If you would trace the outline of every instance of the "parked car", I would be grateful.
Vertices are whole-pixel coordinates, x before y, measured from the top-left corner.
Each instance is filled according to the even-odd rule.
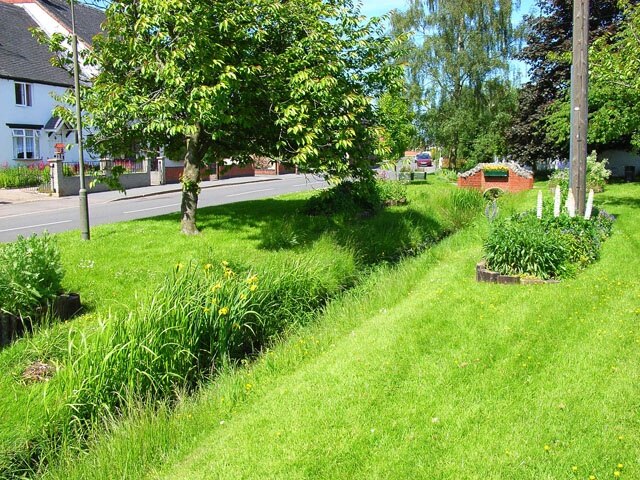
[[[433,166],[433,161],[431,156],[429,152],[421,152],[416,155],[416,166],[419,167],[429,167]]]

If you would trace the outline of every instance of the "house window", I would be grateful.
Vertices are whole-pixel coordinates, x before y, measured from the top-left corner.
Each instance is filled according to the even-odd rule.
[[[32,106],[32,85],[27,83],[15,82],[15,97],[16,105],[21,106]]]
[[[14,159],[36,159],[40,158],[39,145],[39,133],[37,130],[29,129],[12,129],[13,137]]]

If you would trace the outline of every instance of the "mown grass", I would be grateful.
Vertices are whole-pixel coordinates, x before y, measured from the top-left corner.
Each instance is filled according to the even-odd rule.
[[[67,271],[64,283],[66,289],[79,292],[88,308],[88,313],[70,323],[46,328],[0,352],[0,393],[3,423],[0,427],[0,471],[13,475],[39,468],[56,455],[55,450],[68,442],[70,446],[78,446],[66,434],[59,420],[68,418],[54,413],[69,397],[64,394],[67,387],[77,390],[74,385],[85,388],[84,380],[75,383],[70,379],[65,388],[58,388],[60,374],[48,383],[27,384],[21,378],[21,372],[32,360],[45,361],[61,366],[67,378],[74,370],[64,364],[76,366],[84,357],[74,345],[87,344],[90,351],[95,338],[111,342],[118,332],[102,334],[101,321],[111,316],[127,322],[127,315],[148,295],[149,290],[179,265],[229,262],[239,271],[271,270],[286,271],[295,263],[311,256],[323,266],[322,287],[333,294],[353,284],[357,277],[376,265],[398,260],[405,255],[419,252],[472,218],[473,212],[453,207],[451,189],[448,185],[438,184],[412,189],[410,206],[391,208],[372,218],[322,217],[300,217],[297,213],[305,201],[303,195],[204,209],[200,213],[200,224],[204,234],[194,238],[183,237],[178,232],[176,215],[94,228],[92,242],[78,242],[75,232],[59,236],[63,262]],[[85,371],[91,380],[94,371],[89,357]],[[162,398],[151,397],[149,401],[162,403]],[[116,403],[123,412],[129,407]],[[113,413],[105,411],[106,418]]]
[[[395,267],[384,267],[330,306],[316,323],[262,356],[254,365],[222,376],[195,399],[185,400],[176,411],[162,410],[153,416],[143,409],[132,411],[130,420],[114,425],[110,437],[97,437],[89,455],[80,457],[66,451],[62,464],[48,472],[48,478],[447,478],[640,478],[640,434],[639,415],[640,337],[636,328],[640,319],[640,186],[612,186],[598,198],[599,204],[618,217],[613,236],[605,243],[601,260],[574,278],[557,285],[513,286],[478,284],[473,278],[487,226],[481,222],[451,237],[419,257]]]

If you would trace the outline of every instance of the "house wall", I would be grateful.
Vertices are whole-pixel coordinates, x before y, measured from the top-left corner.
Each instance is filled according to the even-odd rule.
[[[51,95],[53,93],[60,95],[66,91],[65,87],[54,86],[36,83],[32,83],[32,106],[18,106],[15,102],[15,81],[0,78],[0,129],[0,167],[26,165],[37,163],[54,157],[54,144],[59,143],[72,144],[72,149],[65,151],[65,161],[78,162],[77,146],[75,144],[75,137],[73,133],[67,136],[61,135],[49,135],[41,129],[39,138],[40,158],[32,160],[13,159],[13,140],[12,129],[6,124],[21,124],[44,125],[50,118],[57,103]],[[97,161],[98,158],[85,151],[85,161]]]
[[[599,156],[599,160],[607,159],[608,163],[607,167],[612,171],[612,176],[617,177],[624,177],[625,173],[624,171],[626,166],[631,166],[635,167],[635,173],[636,175],[640,174],[640,155],[631,152],[620,150],[605,150]]]

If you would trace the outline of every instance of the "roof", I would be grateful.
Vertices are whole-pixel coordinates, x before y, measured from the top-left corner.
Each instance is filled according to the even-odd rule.
[[[73,79],[66,71],[51,65],[50,60],[52,56],[47,46],[40,44],[33,36],[29,29],[39,27],[36,23],[22,7],[16,5],[5,3],[0,0],[0,16],[2,23],[0,30],[0,78],[4,78],[69,87],[73,86]],[[105,17],[104,12],[92,7],[75,5],[77,35],[89,45],[94,35],[101,32],[101,25]],[[71,18],[69,4],[64,0],[38,0],[38,3],[57,19],[62,25],[70,30]]]
[[[76,33],[86,44],[91,45],[93,37],[102,31],[101,25],[105,18],[105,13],[97,8],[81,4],[76,1],[74,4],[74,11],[76,23]],[[51,14],[65,27],[70,31],[72,30],[71,25],[71,15],[70,4],[65,0],[38,0],[38,3]]]
[[[40,44],[32,35],[29,29],[38,27],[35,21],[20,7],[0,2],[0,18],[2,18],[2,28],[0,28],[0,77],[65,86],[71,86],[74,82],[68,73],[59,68],[52,66],[50,62],[51,54],[46,46]]]

